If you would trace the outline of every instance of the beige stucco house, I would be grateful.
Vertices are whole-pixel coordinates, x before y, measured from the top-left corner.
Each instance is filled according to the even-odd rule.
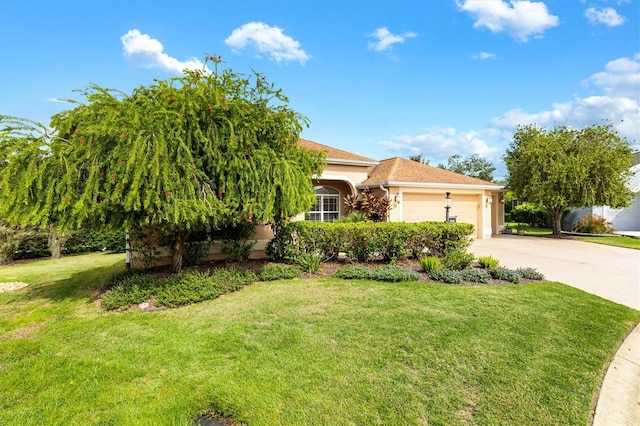
[[[327,165],[320,176],[312,176],[318,200],[310,212],[298,216],[296,220],[315,220],[330,221],[346,215],[343,198],[365,187],[373,188],[380,195],[386,194],[393,201],[388,220],[396,222],[445,221],[444,197],[448,191],[453,202],[448,214],[457,221],[473,224],[476,230],[475,237],[479,239],[488,238],[502,231],[504,220],[503,195],[506,190],[499,185],[402,158],[396,157],[379,161],[314,142],[302,139],[299,144],[308,149],[327,152]]]

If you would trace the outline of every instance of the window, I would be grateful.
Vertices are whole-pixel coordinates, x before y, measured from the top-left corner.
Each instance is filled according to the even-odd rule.
[[[312,221],[330,222],[339,219],[340,203],[340,196],[339,191],[329,187],[322,186],[318,186],[314,187],[316,195],[316,202],[312,207],[310,212],[305,215],[305,220]]]

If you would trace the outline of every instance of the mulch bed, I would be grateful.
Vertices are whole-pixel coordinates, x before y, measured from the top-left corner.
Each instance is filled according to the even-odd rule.
[[[377,261],[354,263],[344,259],[339,259],[321,263],[319,272],[311,274],[303,272],[302,279],[319,279],[332,277],[337,270],[345,266],[354,264],[372,269],[387,265],[388,263],[381,260]],[[233,265],[248,270],[253,271],[257,275],[264,264],[275,263],[266,259],[251,259],[246,261],[230,263],[223,261],[211,261],[205,262],[197,266],[183,267],[182,272],[191,271],[205,272],[215,269]],[[397,265],[409,270],[419,273],[419,282],[434,283],[450,285],[432,280],[427,274],[421,271],[419,260],[413,259],[401,259],[396,262]],[[165,278],[172,275],[169,265],[153,268],[152,274],[160,278]],[[474,285],[513,285],[512,283],[500,280],[490,279],[488,283],[464,283],[455,285],[463,285],[467,284]],[[520,284],[530,282],[537,282],[532,280],[521,279]],[[478,264],[474,262],[473,267],[479,268]]]

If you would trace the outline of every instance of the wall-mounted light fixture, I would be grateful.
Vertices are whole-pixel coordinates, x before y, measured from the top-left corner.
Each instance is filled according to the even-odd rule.
[[[450,196],[451,193],[450,192],[446,192],[446,195],[444,199],[445,217],[445,222],[448,222],[449,220],[449,211],[452,206],[452,200]]]
[[[396,204],[400,204],[401,202],[401,195],[399,192],[395,194],[394,199],[394,200]]]
[[[486,205],[488,206],[492,204],[492,200],[493,201],[491,196],[486,196],[485,199]]]

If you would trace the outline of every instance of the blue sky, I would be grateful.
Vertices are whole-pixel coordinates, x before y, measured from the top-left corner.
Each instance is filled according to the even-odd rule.
[[[225,65],[237,72],[250,73],[252,69],[263,73],[290,98],[290,106],[310,119],[310,126],[300,136],[376,159],[423,153],[434,165],[445,161],[452,154],[477,154],[495,163],[498,178],[506,174],[501,159],[517,124],[535,123],[546,128],[561,125],[580,127],[606,119],[638,150],[640,141],[640,0],[555,0],[535,1],[471,0],[405,1],[330,0],[314,1],[233,1],[1,0],[0,5],[0,113],[30,118],[48,124],[51,115],[70,106],[58,100],[77,97],[72,91],[93,83],[130,92],[133,88],[176,75],[185,67],[200,67],[205,54],[221,55]]]

